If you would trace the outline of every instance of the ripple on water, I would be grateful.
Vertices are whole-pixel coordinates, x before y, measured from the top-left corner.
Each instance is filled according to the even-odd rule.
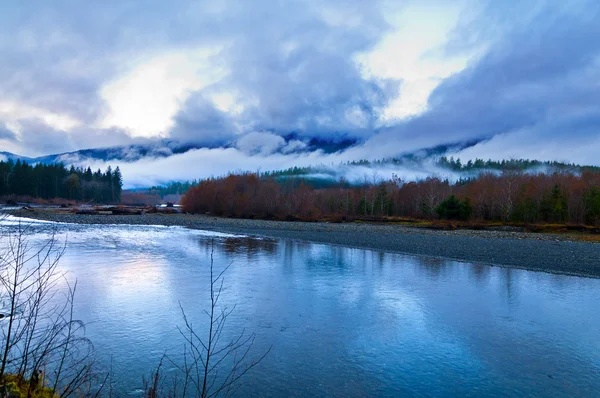
[[[208,325],[203,310],[208,303],[209,257],[214,245],[215,268],[222,269],[229,264],[221,303],[237,308],[228,320],[225,339],[244,329],[256,332],[256,354],[272,346],[272,351],[240,388],[241,396],[338,395],[342,396],[467,395],[591,396],[600,386],[600,315],[597,300],[600,290],[600,280],[554,275],[505,268],[478,266],[440,259],[423,258],[292,241],[265,239],[172,227],[130,226],[62,225],[58,237],[68,237],[68,249],[59,266],[78,282],[76,316],[88,323],[87,332],[105,362],[113,357],[117,394],[141,395],[141,377],[149,374],[166,350],[175,359],[180,358],[183,344],[176,326],[182,326],[180,304],[200,331]],[[51,235],[52,226],[37,223],[30,241],[40,243]]]

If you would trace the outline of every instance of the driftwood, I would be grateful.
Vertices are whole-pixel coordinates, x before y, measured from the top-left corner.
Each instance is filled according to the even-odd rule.
[[[142,209],[138,208],[118,207],[111,207],[107,208],[104,208],[103,211],[110,211],[115,215],[141,215],[142,213]]]
[[[181,209],[176,207],[160,207],[152,206],[140,207],[118,206],[96,206],[98,207],[88,208],[84,207],[71,209],[76,214],[101,215],[141,215],[146,213],[151,214],[157,213],[166,214],[170,214],[181,213]]]
[[[98,211],[94,209],[85,209],[79,208],[81,209],[76,209],[75,214],[82,214],[93,215],[97,215],[98,213]]]

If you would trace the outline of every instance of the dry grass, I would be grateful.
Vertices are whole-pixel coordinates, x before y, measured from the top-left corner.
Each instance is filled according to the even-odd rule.
[[[599,243],[600,243],[600,235],[582,235],[577,237],[578,240],[586,242]]]
[[[17,375],[8,374],[4,376],[4,378],[0,383],[4,387],[6,388],[7,393],[6,397],[20,397],[43,398],[58,398],[58,395],[50,388],[44,387],[41,380],[35,381],[33,386],[30,382]]]

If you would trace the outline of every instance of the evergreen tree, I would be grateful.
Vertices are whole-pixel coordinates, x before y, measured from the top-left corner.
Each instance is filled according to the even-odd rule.
[[[103,173],[100,169],[93,173],[90,168],[84,169],[71,166],[68,170],[63,163],[49,164],[38,163],[34,167],[20,160],[14,162],[10,160],[6,162],[0,160],[0,195],[14,195],[45,199],[62,198],[73,200],[93,201],[97,203],[119,202],[121,196],[122,178],[120,171],[116,172],[118,168],[113,172],[110,166]]]
[[[456,198],[455,195],[451,195],[450,197],[440,203],[440,205],[436,208],[436,212],[440,218],[454,220],[466,220],[470,218],[472,213],[472,207],[469,199],[467,198],[462,201]]]
[[[121,169],[117,166],[113,173],[112,178],[112,186],[113,198],[112,198],[114,202],[119,202],[121,201],[121,197],[123,181],[122,176],[120,170]]]

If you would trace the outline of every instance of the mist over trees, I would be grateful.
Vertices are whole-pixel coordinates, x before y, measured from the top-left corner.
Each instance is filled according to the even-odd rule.
[[[393,216],[432,219],[436,218],[524,223],[566,223],[600,225],[600,173],[593,171],[574,173],[566,171],[556,171],[552,173],[529,174],[516,170],[506,170],[501,173],[483,172],[477,177],[460,180],[453,185],[449,180],[432,177],[417,182],[404,182],[396,176],[384,181],[375,174],[357,186],[350,186],[343,180],[336,186],[317,188],[299,179],[281,179],[249,173],[205,180],[189,190],[182,200],[183,210],[193,213],[207,213],[230,217],[316,220],[348,216],[357,217],[380,217]]]
[[[344,185],[348,186],[364,184],[364,180],[359,182],[355,179],[366,169],[400,169],[404,167],[410,170],[418,170],[434,172],[446,170],[458,177],[458,181],[471,178],[483,172],[501,173],[507,171],[534,172],[568,172],[572,173],[593,172],[600,172],[600,167],[594,166],[585,166],[569,163],[523,159],[512,159],[499,161],[478,159],[463,161],[459,158],[441,156],[436,159],[414,155],[406,155],[402,157],[373,160],[364,159],[328,165],[323,164],[303,167],[296,166],[280,170],[265,171],[257,173],[262,178],[272,178],[279,181],[291,178],[301,180],[315,188],[340,187],[340,176],[345,176]],[[176,181],[142,190],[136,190],[137,195],[145,195],[156,196],[157,202],[169,195],[183,195],[191,188],[199,184],[202,180],[195,179],[191,181]],[[349,181],[350,175],[354,175],[354,180]],[[141,201],[148,201],[149,197]]]
[[[586,171],[595,172],[600,172],[600,167],[594,166],[584,166],[573,164],[554,161],[544,161],[524,159],[512,159],[499,161],[479,159],[463,161],[459,158],[441,156],[430,164],[439,168],[457,172],[506,171],[553,170],[561,171],[582,172]],[[364,166],[374,168],[393,165],[394,166],[416,166],[428,163],[428,158],[424,158],[413,155],[408,155],[398,158],[390,158],[375,160],[361,160],[342,162],[337,166],[341,167]],[[308,167],[293,167],[286,169],[261,173],[262,176],[277,177],[304,176],[325,172],[326,166],[310,166]]]
[[[41,164],[31,165],[25,162],[8,160],[9,161],[0,161],[0,196],[16,195],[14,196],[44,199],[64,198],[69,200],[99,203],[118,203],[121,199],[123,180],[119,167],[113,170],[110,165],[103,173],[100,169],[94,172],[89,168],[76,168],[72,166],[68,168],[61,163],[53,164]]]

